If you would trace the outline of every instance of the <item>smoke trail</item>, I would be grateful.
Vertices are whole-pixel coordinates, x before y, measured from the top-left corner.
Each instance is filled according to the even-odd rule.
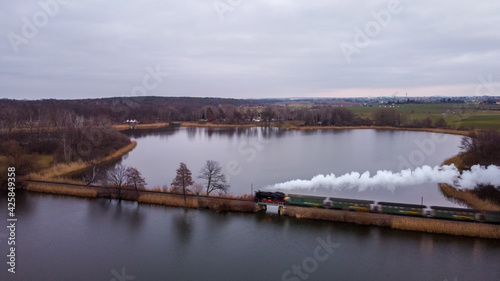
[[[474,187],[479,184],[500,186],[500,167],[492,165],[486,167],[478,165],[473,165],[470,171],[465,171],[461,174],[453,164],[449,165],[431,167],[426,165],[418,168],[412,171],[409,169],[394,173],[392,171],[382,170],[377,171],[372,177],[368,171],[361,174],[357,172],[353,172],[338,176],[333,174],[325,175],[320,174],[314,177],[310,180],[294,180],[269,186],[269,188],[284,190],[299,189],[315,190],[321,188],[336,190],[357,188],[360,192],[368,189],[385,188],[393,191],[397,187],[416,185],[427,183],[446,183],[461,189],[469,189]]]

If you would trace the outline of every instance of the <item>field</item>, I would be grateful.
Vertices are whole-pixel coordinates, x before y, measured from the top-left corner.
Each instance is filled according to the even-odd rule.
[[[439,104],[417,104],[385,105],[381,105],[372,107],[358,106],[347,107],[358,116],[362,118],[371,118],[374,111],[379,108],[387,107],[391,107],[405,114],[410,121],[415,120],[422,120],[429,116],[434,123],[440,118],[444,119],[448,125],[457,128],[469,129],[473,128],[478,129],[488,129],[492,128],[500,130],[500,105],[486,105],[464,104],[450,104],[443,103]]]

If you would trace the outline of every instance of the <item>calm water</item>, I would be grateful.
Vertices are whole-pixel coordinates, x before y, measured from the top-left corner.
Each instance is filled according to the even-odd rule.
[[[5,261],[0,272],[0,280],[200,280],[437,280],[499,280],[500,241],[389,230],[385,228],[360,226],[347,224],[294,219],[268,214],[242,214],[234,213],[222,214],[206,210],[193,210],[145,205],[129,202],[118,203],[104,199],[85,199],[32,193],[26,194],[18,193],[17,198],[17,274],[7,274]],[[6,261],[6,228],[0,228],[0,248]],[[0,197],[1,216],[6,218],[6,197]]]
[[[217,160],[224,168],[230,182],[230,192],[236,194],[251,193],[253,183],[253,190],[266,189],[276,183],[297,179],[309,179],[319,174],[331,174],[340,175],[354,171],[362,173],[368,170],[372,176],[379,170],[399,171],[408,168],[413,169],[422,165],[440,165],[443,161],[459,152],[460,136],[420,132],[377,130],[334,130],[288,131],[269,128],[178,128],[161,131],[152,131],[136,130],[127,133],[139,143],[122,163],[138,168],[146,179],[149,188],[166,184],[170,186],[180,162],[184,162],[193,173],[193,180],[203,183],[198,177],[200,170],[207,160]],[[333,191],[321,189],[315,191],[299,190],[292,193],[322,195],[380,201],[389,201],[418,204],[424,196],[424,205],[457,206],[442,196],[436,184],[425,184],[417,186],[401,187],[393,191],[383,188],[361,192],[354,190]]]

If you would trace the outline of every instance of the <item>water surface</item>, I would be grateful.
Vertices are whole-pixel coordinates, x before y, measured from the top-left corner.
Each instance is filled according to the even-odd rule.
[[[180,162],[184,162],[192,172],[194,181],[204,183],[201,179],[196,178],[207,160],[216,160],[222,165],[229,180],[231,193],[236,194],[250,193],[259,189],[268,189],[276,183],[297,179],[310,179],[316,175],[333,173],[337,176],[355,171],[361,173],[369,171],[372,176],[379,170],[389,170],[395,172],[408,168],[414,169],[422,165],[440,165],[446,159],[458,153],[461,136],[421,132],[381,130],[309,130],[305,131],[281,130],[274,128],[187,128],[183,127],[158,131],[134,130],[127,133],[139,143],[136,148],[128,155],[123,164],[138,168],[146,179],[149,187],[168,185],[172,182]],[[320,189],[314,191],[300,190],[291,193],[309,194],[418,204],[424,199],[424,205],[458,206],[443,197],[436,184],[425,184],[416,186],[398,187],[393,191],[383,188],[361,192],[354,190],[335,191]]]

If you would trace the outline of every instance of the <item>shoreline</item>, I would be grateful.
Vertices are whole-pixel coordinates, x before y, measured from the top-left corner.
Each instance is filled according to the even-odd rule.
[[[469,131],[456,130],[452,129],[427,128],[403,128],[399,127],[381,126],[347,126],[343,127],[335,126],[306,126],[302,127],[293,127],[288,129],[295,130],[343,130],[366,129],[384,130],[403,131],[414,131],[427,132],[438,133],[458,135],[467,136],[469,133]]]
[[[468,130],[463,130],[439,128],[408,128],[402,127],[380,126],[299,126],[291,124],[283,124],[283,126],[273,124],[267,127],[277,128],[287,130],[344,130],[367,129],[382,130],[405,131],[413,131],[438,133],[467,136],[470,131]],[[180,124],[180,127],[189,127],[212,128],[241,128],[264,127],[259,123],[233,124],[200,123],[194,122],[174,122]],[[160,129],[170,127],[170,123],[149,123],[147,124],[139,124],[135,126],[135,129]],[[116,129],[121,131],[130,129],[130,125],[113,125]]]
[[[28,174],[28,179],[38,180],[42,180],[59,181],[72,183],[77,184],[81,184],[82,182],[77,181],[65,178],[69,176],[81,173],[90,168],[94,164],[108,164],[112,162],[116,161],[134,149],[137,145],[137,141],[131,141],[131,143],[126,146],[119,149],[104,158],[100,159],[96,162],[86,163],[88,162],[79,161],[68,163],[60,163],[47,168],[40,171]]]
[[[450,185],[443,183],[439,183],[438,185],[440,189],[444,196],[465,204],[470,208],[478,210],[485,210],[500,211],[500,206],[488,200],[485,200],[480,198],[469,190],[463,190],[457,189]],[[459,154],[444,161],[442,165],[447,165],[454,164],[460,172],[463,170],[462,163],[460,159],[460,154]]]
[[[135,129],[158,129],[165,128],[170,126],[170,123],[149,123],[145,124],[139,124],[135,125]],[[119,131],[122,131],[130,129],[130,125],[122,124],[118,124],[120,125],[113,125],[113,127]]]

